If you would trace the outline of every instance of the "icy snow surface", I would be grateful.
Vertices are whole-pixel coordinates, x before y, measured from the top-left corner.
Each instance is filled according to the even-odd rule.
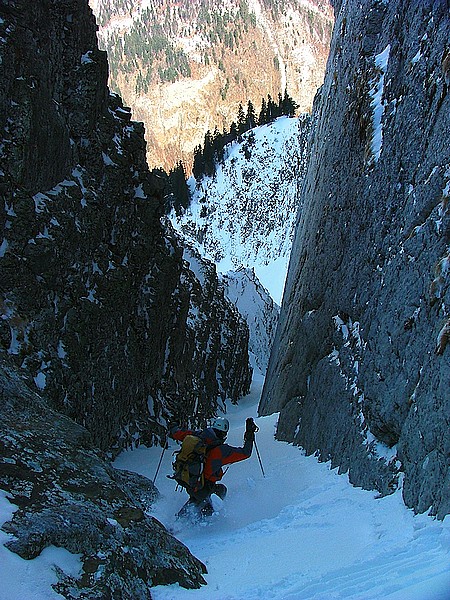
[[[263,478],[255,451],[250,459],[232,465],[222,481],[228,486],[228,495],[223,504],[218,498],[215,503],[216,512],[207,523],[195,525],[176,520],[175,515],[187,498],[185,493],[175,491],[173,481],[165,477],[171,470],[171,454],[177,446],[173,440],[165,454],[156,483],[162,494],[152,513],[177,535],[208,568],[207,585],[198,590],[186,590],[176,585],[151,589],[154,600],[202,599],[209,600],[326,600],[340,599],[369,600],[450,600],[450,520],[437,521],[425,515],[415,515],[403,505],[400,492],[377,500],[376,493],[355,488],[349,484],[347,475],[340,475],[327,464],[318,462],[314,457],[306,457],[298,447],[273,440],[277,415],[255,419],[260,429],[256,439],[267,477]],[[256,376],[251,393],[239,406],[230,408],[227,416],[232,423],[228,440],[231,445],[241,445],[245,418],[255,416],[263,378]],[[133,470],[153,479],[161,452],[160,448],[141,448],[120,454],[115,467]]]
[[[384,82],[388,64],[390,51],[390,44],[380,54],[375,57],[375,64],[379,71],[379,75],[375,82],[373,87],[369,92],[372,98],[373,118],[372,124],[373,132],[372,145],[371,143],[372,152],[375,162],[380,158],[383,140],[383,135],[382,120],[384,112],[384,104],[383,100],[384,86]]]

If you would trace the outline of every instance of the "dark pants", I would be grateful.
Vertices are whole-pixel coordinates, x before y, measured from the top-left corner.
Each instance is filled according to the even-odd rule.
[[[227,490],[226,486],[222,484],[206,481],[202,489],[195,492],[191,491],[188,492],[190,497],[189,499],[179,512],[177,516],[182,516],[188,514],[192,508],[203,515],[210,516],[214,511],[211,502],[211,495],[215,494],[223,500],[226,496]]]
[[[222,484],[209,481],[206,481],[202,489],[201,489],[196,492],[188,492],[192,500],[199,503],[205,501],[203,500],[209,499],[212,494],[215,494],[223,500],[226,496],[227,490],[226,486]]]

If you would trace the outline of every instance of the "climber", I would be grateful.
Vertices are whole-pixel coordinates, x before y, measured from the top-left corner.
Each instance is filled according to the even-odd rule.
[[[225,475],[222,466],[247,459],[251,456],[255,434],[258,429],[252,418],[246,419],[246,429],[244,435],[244,447],[234,447],[225,443],[230,424],[227,419],[219,416],[213,420],[211,426],[201,431],[194,431],[180,428],[176,423],[169,427],[169,436],[178,441],[183,441],[189,436],[197,438],[197,452],[204,454],[200,460],[202,465],[201,472],[197,477],[197,482],[188,484],[182,483],[189,495],[189,499],[179,512],[177,516],[185,516],[193,510],[201,515],[208,516],[214,512],[210,495],[215,494],[223,500],[227,492],[226,486],[218,482]]]

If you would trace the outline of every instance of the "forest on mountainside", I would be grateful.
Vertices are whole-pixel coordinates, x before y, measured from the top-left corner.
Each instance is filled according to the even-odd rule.
[[[230,128],[222,133],[216,128],[212,134],[210,130],[206,132],[203,146],[197,146],[194,151],[193,174],[198,181],[203,175],[212,176],[215,172],[216,165],[222,161],[224,157],[225,146],[239,138],[246,132],[258,126],[264,125],[272,122],[277,118],[283,115],[292,117],[298,106],[285,90],[284,96],[280,92],[276,103],[268,93],[267,100],[262,97],[261,108],[258,115],[251,100],[247,101],[247,108],[245,112],[242,103],[238,108],[237,120],[231,123]],[[249,135],[246,142],[247,152],[252,143],[252,136]]]
[[[145,94],[154,83],[173,82],[181,78],[191,76],[188,53],[173,40],[188,40],[194,38],[201,39],[201,50],[198,60],[205,65],[215,64],[222,72],[227,73],[224,57],[225,51],[237,52],[244,36],[257,27],[256,15],[251,11],[247,0],[240,0],[236,7],[219,4],[210,0],[192,0],[188,2],[178,2],[161,0],[151,2],[148,8],[136,13],[134,3],[130,0],[115,0],[113,4],[98,2],[97,21],[101,27],[106,26],[113,16],[127,18],[133,14],[133,21],[129,30],[123,34],[118,30],[109,31],[108,55],[112,88],[118,91],[116,77],[117,71],[138,72],[136,80],[136,94]],[[262,5],[271,12],[274,22],[286,11],[286,6],[278,0],[265,0]],[[307,16],[311,29],[324,27],[314,10],[307,10]],[[241,74],[229,72],[226,76],[240,78]],[[229,83],[225,85],[222,93],[226,95]],[[328,3],[318,2],[321,9]],[[278,59],[274,56],[275,64]]]
[[[118,93],[132,110],[133,118],[145,123],[148,163],[153,167],[169,170],[182,159],[189,175],[192,171],[194,149],[203,142],[207,130],[229,131],[239,106],[271,95],[276,102],[278,93],[287,90],[297,103],[302,112],[309,112],[317,89],[321,84],[329,47],[333,12],[329,2],[316,0],[289,0],[284,3],[241,0],[229,0],[219,5],[209,0],[147,0],[143,2],[119,0],[89,0],[99,26],[98,33],[100,47],[108,52],[110,89]]]
[[[202,40],[202,50],[200,60],[204,65],[215,64],[225,73],[223,57],[226,48],[234,51],[242,40],[243,34],[256,27],[256,16],[249,11],[248,2],[241,0],[237,11],[229,10],[209,0],[195,0],[189,3],[169,2],[155,2],[143,11],[134,19],[130,30],[123,35],[119,32],[111,32],[108,53],[111,77],[111,86],[115,88],[115,74],[119,69],[128,72],[138,72],[136,83],[136,94],[146,93],[151,85],[156,83],[173,82],[182,77],[191,77],[191,72],[188,57],[185,51],[174,43],[175,39],[199,36]],[[113,13],[126,15],[132,8],[128,0],[118,0]],[[102,5],[98,19],[100,25],[105,25],[112,16],[112,8]],[[215,49],[219,46],[223,49],[219,52]]]

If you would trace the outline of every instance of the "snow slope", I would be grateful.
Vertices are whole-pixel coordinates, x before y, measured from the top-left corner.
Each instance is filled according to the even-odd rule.
[[[270,354],[274,339],[279,316],[279,307],[273,301],[269,293],[261,284],[252,269],[242,267],[236,271],[222,275],[221,280],[224,285],[225,295],[236,307],[247,323],[249,328],[249,348],[250,362],[253,367],[265,374],[267,370]]]
[[[424,515],[415,515],[403,505],[400,492],[378,500],[375,493],[352,487],[346,475],[340,475],[327,464],[320,463],[313,457],[305,457],[299,448],[273,440],[276,415],[256,419],[260,429],[257,440],[266,475],[264,479],[255,452],[249,460],[232,465],[223,480],[228,487],[228,495],[224,502],[215,500],[216,514],[205,524],[195,525],[176,520],[174,516],[186,499],[186,492],[176,493],[173,482],[165,477],[171,470],[171,453],[178,446],[172,441],[170,450],[165,453],[157,484],[162,494],[152,513],[176,534],[208,567],[207,585],[199,590],[186,590],[176,585],[152,589],[154,600],[202,599],[213,600],[327,600],[335,599],[371,600],[450,600],[450,519],[440,522]],[[237,406],[228,411],[231,427],[228,442],[241,446],[245,417],[255,416],[263,377],[255,376],[251,394]],[[153,479],[161,452],[158,448],[141,448],[119,455],[115,467],[131,469]]]
[[[249,460],[232,465],[223,480],[228,487],[228,495],[223,503],[217,499],[215,505],[218,512],[204,525],[194,525],[176,520],[174,515],[186,500],[186,494],[175,492],[173,481],[165,477],[171,470],[171,454],[176,445],[173,441],[170,450],[165,453],[157,484],[162,494],[152,513],[176,534],[208,567],[207,585],[198,590],[186,590],[176,585],[151,589],[154,600],[202,599],[211,600],[450,600],[450,519],[440,522],[406,509],[398,492],[388,497],[376,499],[375,493],[352,487],[347,478],[314,458],[303,456],[300,449],[273,439],[276,417],[273,416],[256,419],[260,429],[257,440],[266,475],[264,479],[255,452]],[[62,598],[49,587],[57,580],[54,565],[76,576],[81,566],[79,557],[59,548],[49,547],[37,559],[26,561],[3,547],[9,536],[0,530],[0,600],[45,600]],[[233,445],[241,445],[245,418],[255,415],[263,377],[256,375],[251,394],[236,407],[231,407],[227,415],[232,424],[228,440]],[[131,469],[153,479],[162,449],[141,447],[119,455],[115,467]],[[14,508],[1,492],[0,497],[0,523],[10,518]]]
[[[192,198],[191,205],[182,216],[177,217],[174,211],[170,216],[173,225],[189,243],[194,245],[201,255],[215,262],[219,272],[224,273],[242,266],[254,268],[256,275],[275,301],[280,304],[288,265],[298,207],[298,195],[306,168],[307,148],[310,120],[306,114],[296,118],[281,117],[272,123],[251,130],[242,135],[243,141],[229,144],[223,164],[218,164],[215,177],[204,177],[198,184],[192,176],[188,182],[191,188]]]

